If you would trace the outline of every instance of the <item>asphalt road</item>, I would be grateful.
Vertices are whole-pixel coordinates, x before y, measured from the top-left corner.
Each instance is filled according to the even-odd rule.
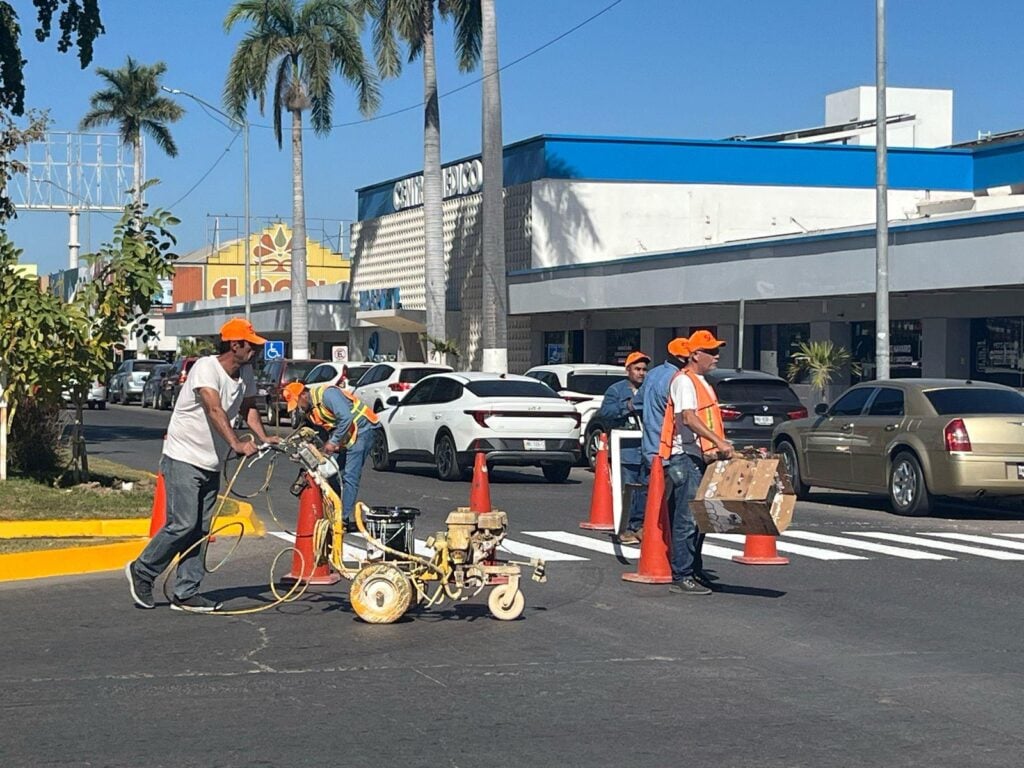
[[[798,507],[791,533],[781,539],[792,562],[785,567],[744,567],[727,559],[739,542],[714,540],[720,591],[706,598],[672,596],[665,587],[624,583],[619,575],[634,568],[634,550],[614,551],[607,537],[577,528],[586,517],[592,475],[577,469],[565,485],[548,485],[537,470],[492,471],[491,500],[510,513],[513,545],[549,550],[548,583],[526,583],[527,608],[521,620],[502,623],[491,618],[482,599],[414,613],[390,627],[365,625],[350,610],[344,585],[314,588],[298,603],[246,617],[202,617],[133,608],[121,573],[0,585],[0,689],[0,766],[304,766],[308,765],[509,766],[1019,766],[1024,751],[1019,592],[1024,565],[1024,521],[1019,513],[971,508],[946,509],[931,519],[896,519],[877,501],[850,494],[821,494]],[[441,528],[445,513],[468,500],[469,483],[440,483],[427,467],[401,466],[394,473],[365,473],[362,496],[370,503],[421,507],[418,536]],[[115,407],[88,415],[89,451],[136,466],[155,469],[167,414]],[[270,560],[286,542],[270,537],[244,540],[235,556],[203,586],[235,608],[266,601]],[[279,532],[294,523],[295,500],[286,492],[295,470],[282,466],[273,481]]]

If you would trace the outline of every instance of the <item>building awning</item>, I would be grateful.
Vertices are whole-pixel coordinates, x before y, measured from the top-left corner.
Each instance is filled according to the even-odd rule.
[[[426,331],[426,325],[425,310],[399,309],[383,309],[360,311],[356,312],[356,325],[364,327],[371,326],[378,327],[398,333],[422,333]]]

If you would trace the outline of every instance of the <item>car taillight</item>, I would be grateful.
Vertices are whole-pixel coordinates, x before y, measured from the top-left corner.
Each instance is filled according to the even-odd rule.
[[[412,385],[411,383],[403,382],[393,382],[388,385],[390,390],[396,392],[400,392],[405,391],[411,389]]]
[[[739,420],[743,417],[741,411],[732,408],[722,407],[720,410],[723,421],[734,421]]]
[[[478,425],[484,428],[488,428],[486,421],[487,418],[492,415],[492,412],[488,410],[467,410],[463,412],[472,416]]]
[[[800,408],[793,410],[787,412],[787,419],[793,420],[798,419],[806,418],[808,415],[808,410],[804,407],[800,407]]]
[[[959,418],[953,420],[947,424],[944,430],[945,445],[947,452],[971,452],[972,448],[969,436],[964,422]]]

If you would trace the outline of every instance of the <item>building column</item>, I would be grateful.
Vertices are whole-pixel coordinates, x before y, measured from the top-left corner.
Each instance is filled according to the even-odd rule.
[[[725,346],[722,348],[719,360],[719,366],[723,368],[736,368],[738,357],[737,353],[738,333],[738,325],[734,324],[717,324],[717,337],[722,341],[726,342]]]
[[[645,328],[641,328],[641,350],[652,357],[652,367],[660,364],[665,358],[667,354],[667,345],[674,336],[672,328],[650,327]]]
[[[924,318],[922,322],[922,358],[921,362],[922,376],[928,378],[950,378],[965,379],[969,377],[970,369],[970,319]]]
[[[544,343],[544,332],[530,330],[530,344],[529,363],[528,368],[546,363]]]

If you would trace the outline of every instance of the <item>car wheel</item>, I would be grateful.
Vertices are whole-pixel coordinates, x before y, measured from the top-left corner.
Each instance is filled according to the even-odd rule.
[[[592,472],[596,468],[596,458],[601,431],[598,427],[587,432],[584,443],[584,454],[587,465]]]
[[[439,478],[445,481],[453,481],[461,479],[462,475],[461,468],[458,463],[457,454],[452,436],[446,432],[442,432],[436,437],[434,449],[434,460]]]
[[[380,413],[384,408],[383,403],[379,401],[375,401],[373,408],[373,413]]]
[[[895,456],[891,466],[888,485],[890,506],[894,513],[906,516],[923,516],[929,513],[933,502],[927,488],[923,470],[917,457],[909,451],[902,451]]]
[[[568,478],[572,468],[571,464],[564,463],[558,464],[550,464],[542,465],[542,471],[546,480],[552,483],[564,483]]]
[[[395,466],[395,462],[389,458],[389,453],[387,439],[383,428],[377,428],[376,435],[370,453],[370,457],[374,471],[389,471],[393,470]]]
[[[797,498],[803,500],[807,498],[809,491],[809,486],[802,481],[797,454],[795,447],[792,443],[787,440],[780,443],[778,447],[778,451],[781,455],[783,464],[785,469],[789,475],[793,489]]]

